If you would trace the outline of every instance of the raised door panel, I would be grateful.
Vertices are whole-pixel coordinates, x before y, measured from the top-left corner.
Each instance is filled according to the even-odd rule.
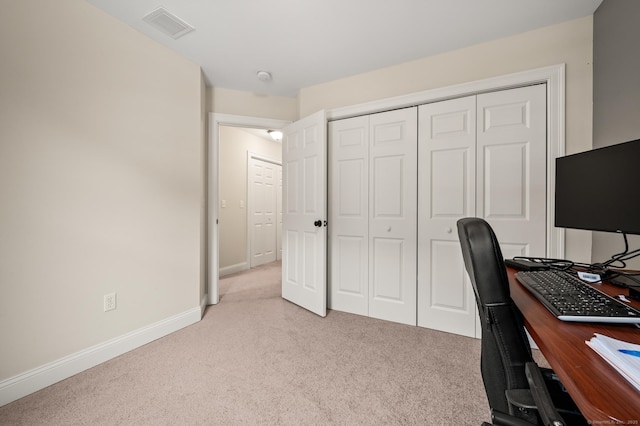
[[[391,238],[374,238],[372,248],[374,261],[372,265],[372,286],[373,292],[372,296],[373,300],[380,302],[388,302],[394,304],[402,304],[406,298],[406,294],[407,290],[404,286],[400,285],[403,281],[403,261],[405,257],[404,250],[404,240],[400,238],[395,239]]]
[[[527,143],[512,143],[510,144],[485,146],[483,154],[484,158],[483,170],[484,188],[484,214],[487,219],[499,219],[526,220],[529,211],[527,191],[528,186],[527,171],[529,161]]]
[[[546,103],[546,84],[532,86],[478,95],[478,140],[477,177],[478,185],[477,214],[491,224],[505,252],[518,252],[518,255],[544,257],[546,253]],[[504,253],[505,257],[512,257],[510,253]]]
[[[452,218],[459,218],[470,210],[469,206],[471,202],[469,188],[469,165],[473,163],[473,158],[469,158],[474,152],[471,147],[451,147],[440,150],[431,151],[429,170],[423,170],[430,175],[424,178],[429,181],[431,194],[428,202],[430,209],[428,217],[450,222]]]
[[[446,286],[434,286],[431,293],[432,305],[444,309],[456,311],[467,311],[469,302],[465,297],[466,289],[466,281],[464,278],[464,266],[459,245],[452,241],[439,241],[433,240],[431,244],[432,259],[431,278],[437,282],[446,282],[450,284]]]
[[[526,256],[529,251],[528,243],[510,243],[506,242],[500,244],[501,249],[503,256],[505,259],[517,257]]]
[[[368,316],[368,296],[369,292],[368,281],[368,199],[369,177],[369,116],[329,122],[329,213],[329,256],[330,268],[328,305],[332,309]]]
[[[418,177],[419,229],[418,304],[418,325],[424,327],[475,337],[476,311],[474,294],[465,270],[456,230],[457,219],[475,215],[475,163],[476,103],[475,96],[419,106],[419,141],[418,146],[419,168]]]
[[[417,198],[417,107],[370,115],[370,142],[369,161],[370,167],[369,210],[369,316],[407,324],[416,324]]]

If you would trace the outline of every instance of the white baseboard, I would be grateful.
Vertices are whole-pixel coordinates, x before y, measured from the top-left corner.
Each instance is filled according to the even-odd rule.
[[[187,311],[83,350],[0,382],[0,407],[7,404],[111,359],[193,324],[201,320],[201,307],[198,306]]]
[[[244,271],[249,269],[249,266],[248,262],[243,262],[233,265],[232,265],[225,267],[219,269],[219,277],[223,276],[238,272]]]

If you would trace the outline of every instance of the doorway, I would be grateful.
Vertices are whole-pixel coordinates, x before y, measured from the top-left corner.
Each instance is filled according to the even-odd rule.
[[[282,149],[280,143],[276,145],[266,130],[278,130],[287,125],[289,121],[210,113],[209,118],[210,145],[209,154],[210,171],[209,176],[209,263],[208,267],[209,277],[207,304],[217,304],[219,300],[218,281],[220,276],[242,271],[250,268],[248,234],[248,168],[250,153],[259,153],[270,160],[276,159],[281,162]],[[272,143],[271,150],[263,150],[268,143]]]
[[[278,215],[277,184],[281,167],[282,144],[271,137],[267,130],[229,126],[220,126],[219,132],[220,136],[219,149],[220,158],[219,169],[219,249],[219,276],[227,275],[276,260],[276,252]]]

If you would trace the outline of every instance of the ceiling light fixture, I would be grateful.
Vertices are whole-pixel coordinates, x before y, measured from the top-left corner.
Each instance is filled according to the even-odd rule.
[[[262,70],[257,72],[257,77],[260,81],[265,82],[269,81],[273,78],[272,77],[271,73],[267,71]]]
[[[283,135],[282,131],[276,130],[268,130],[267,132],[274,140],[278,142],[282,140],[283,136]]]

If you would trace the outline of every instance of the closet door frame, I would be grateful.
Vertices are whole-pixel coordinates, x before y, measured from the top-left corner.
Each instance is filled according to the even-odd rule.
[[[407,107],[488,92],[508,89],[542,83],[546,83],[547,91],[547,183],[546,194],[547,200],[546,215],[547,219],[546,230],[546,256],[553,258],[564,258],[565,252],[565,229],[554,227],[555,202],[554,198],[555,178],[555,158],[565,155],[565,63],[466,83],[366,103],[335,109],[327,112],[327,117],[329,121],[376,113],[398,108]]]

